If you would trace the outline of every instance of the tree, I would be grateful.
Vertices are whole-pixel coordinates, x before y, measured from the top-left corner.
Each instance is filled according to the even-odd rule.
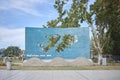
[[[8,48],[3,51],[3,52],[5,55],[6,56],[13,57],[14,56],[18,56],[21,51],[21,49],[19,47],[15,46],[8,46],[10,47],[6,47]]]
[[[120,54],[119,52],[120,48],[120,21],[119,23],[120,19],[120,8],[119,10],[120,4],[120,0],[96,0],[94,4],[90,6],[90,12],[86,12],[86,16],[91,16],[85,18],[90,27],[91,27],[93,35],[94,41],[94,46],[97,51],[99,56],[98,60],[98,64],[100,64],[100,61],[103,53],[104,54],[109,53],[109,54],[113,53],[111,54]],[[93,23],[95,23],[96,27],[94,27]],[[94,15],[94,19],[93,17]],[[91,14],[93,15],[90,15]]]
[[[98,60],[98,64],[100,64],[100,62],[102,58],[102,56],[101,58],[103,51],[102,53],[103,49],[102,51],[103,48],[100,42],[100,38],[99,35],[100,35],[93,25],[94,24],[94,20],[92,20],[92,18],[93,12],[89,12],[88,9],[88,0],[72,0],[72,2],[71,6],[69,10],[65,10],[65,9],[63,10],[64,5],[67,4],[65,1],[61,0],[56,0],[55,3],[54,8],[55,6],[55,8],[58,12],[59,15],[57,19],[53,20],[47,22],[47,26],[45,27],[50,27],[54,28],[55,27],[66,28],[70,27],[69,28],[73,27],[71,28],[76,27],[80,27],[80,23],[83,23],[84,20],[89,26],[90,28],[91,26],[91,30],[93,34],[94,42],[94,46],[96,50],[97,51],[99,56]]]
[[[84,5],[86,5],[88,0],[72,0],[73,3],[72,4],[69,10],[65,9],[64,10],[64,5],[67,4],[68,0],[56,0],[55,3],[54,8],[58,11],[59,17],[58,15],[57,19],[53,20],[47,22],[47,25],[43,25],[43,27],[56,28],[75,28],[80,27],[80,23],[83,22],[83,14],[85,14],[86,6]],[[71,40],[72,35],[64,35],[62,39],[63,40],[62,43],[60,43],[56,50],[58,52],[63,51],[66,47],[67,49],[70,43],[69,44],[65,42],[67,41],[64,40]],[[46,49],[50,49],[50,44],[49,44],[47,48],[46,46]],[[54,40],[50,40],[50,43],[52,43],[54,42]]]
[[[95,18],[95,22],[97,26],[101,28],[101,29],[103,33],[105,29],[106,30],[106,34],[105,38],[106,37],[108,42],[107,43],[106,45],[105,43],[106,47],[105,45],[103,49],[104,53],[116,54],[120,54],[119,52],[120,48],[120,0],[96,0],[96,2],[92,5],[91,6],[91,11],[96,15]]]
[[[92,5],[90,5],[90,11],[88,8],[88,0],[72,0],[72,2],[71,6],[69,10],[65,9],[64,10],[64,5],[68,3],[66,2],[69,0],[56,0],[55,3],[54,7],[58,12],[59,15],[57,19],[53,20],[47,22],[47,26],[45,27],[55,28],[53,27],[67,28],[76,27],[80,27],[80,23],[86,22],[91,29],[91,31],[93,35],[93,45],[96,50],[98,54],[98,64],[102,63],[101,62],[103,52],[104,53],[109,52],[107,53],[116,52],[114,53],[120,52],[117,50],[120,50],[120,44],[116,44],[119,43],[120,43],[120,26],[120,10],[119,6],[120,4],[120,0],[96,0],[94,4]]]

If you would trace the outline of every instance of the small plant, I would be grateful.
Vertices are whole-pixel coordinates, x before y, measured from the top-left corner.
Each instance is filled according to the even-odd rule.
[[[0,58],[0,66],[7,66],[5,65],[7,64],[3,63],[3,58]]]

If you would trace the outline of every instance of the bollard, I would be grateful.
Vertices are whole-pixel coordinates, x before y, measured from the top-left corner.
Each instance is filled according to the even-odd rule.
[[[102,65],[105,66],[107,65],[106,58],[105,56],[103,59],[102,57]]]
[[[9,57],[8,56],[6,64],[7,70],[11,70],[12,68],[12,59],[13,58]]]
[[[6,67],[7,65],[7,70],[11,70],[12,68],[12,62],[8,61],[7,60]]]

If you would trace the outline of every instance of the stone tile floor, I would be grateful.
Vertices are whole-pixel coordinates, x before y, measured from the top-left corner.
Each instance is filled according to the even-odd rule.
[[[0,80],[120,80],[120,70],[0,70]]]

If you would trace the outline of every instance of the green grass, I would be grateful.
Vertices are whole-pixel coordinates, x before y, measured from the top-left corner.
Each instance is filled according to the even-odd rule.
[[[26,66],[14,65],[12,66],[13,70],[120,70],[120,63],[106,63],[109,65],[105,66],[101,66],[95,65],[97,66],[43,66],[45,67],[41,66]],[[6,69],[6,65],[2,63],[2,59],[0,59],[0,70],[5,70]],[[23,62],[19,59],[15,59],[13,60],[11,61],[13,62]]]
[[[17,63],[19,63],[24,62],[20,59],[12,59],[12,62]]]
[[[120,66],[23,66],[13,65],[12,68],[14,70],[120,70]],[[6,69],[6,66],[0,66],[0,69],[4,69],[2,70]]]

